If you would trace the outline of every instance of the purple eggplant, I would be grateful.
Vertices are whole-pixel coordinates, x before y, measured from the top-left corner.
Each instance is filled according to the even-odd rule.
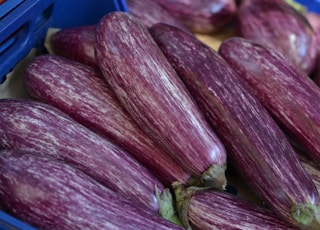
[[[320,191],[320,166],[312,159],[304,153],[302,152],[298,152],[298,156],[301,162],[306,171],[311,177],[318,190],[319,193]]]
[[[165,190],[163,184],[146,168],[129,154],[121,148],[77,122],[60,110],[48,104],[28,99],[0,99],[0,149],[19,149],[27,151],[37,151],[46,153],[58,159],[61,159],[84,171],[102,184],[121,194],[130,200],[149,210],[154,213],[158,213],[160,206],[155,189],[156,186],[160,192]]]
[[[252,92],[267,109],[279,125],[291,139],[304,149],[311,158],[320,163],[320,103],[320,88],[305,74],[298,68],[288,62],[279,52],[257,43],[241,38],[229,38],[223,42],[220,47],[219,52],[230,65],[237,71],[239,78],[244,79]]]
[[[195,33],[210,34],[219,32],[225,28],[234,18],[236,14],[237,10],[236,4],[235,0],[204,0],[200,1],[184,0],[154,0],[166,9],[175,17],[184,23],[189,29]]]
[[[244,0],[238,9],[236,24],[236,30],[238,35],[262,44],[276,50],[284,55],[286,59],[306,73],[309,74],[314,70],[315,63],[317,58],[316,39],[314,32],[307,19],[300,13],[283,0]]]
[[[107,82],[111,86],[119,100],[138,125],[143,130],[188,172],[205,183],[224,190],[226,183],[225,173],[226,165],[226,153],[223,145],[208,123],[184,85],[149,33],[147,28],[133,16],[124,12],[113,12],[103,17],[97,25],[96,40],[96,54],[100,69]]]
[[[193,187],[185,188],[182,184],[174,183],[174,187],[177,199],[177,201],[182,220],[186,229],[199,230],[226,229],[248,230],[265,229],[289,230],[300,229],[294,226],[289,223],[284,221],[277,215],[273,212],[265,207],[263,207],[229,193],[210,189],[201,189]]]
[[[104,80],[100,72],[93,68],[66,58],[55,55],[42,55],[33,59],[26,68],[23,78],[23,84],[26,91],[34,98],[57,107],[84,125],[109,139],[125,149],[130,153],[159,178],[166,186],[170,186],[174,181],[178,181],[188,184],[190,175],[186,172],[171,158],[161,149],[138,127],[116,98],[113,91]]]
[[[90,26],[81,26],[66,28],[60,30],[53,34],[51,39],[49,41],[52,51],[54,54],[69,58],[82,63],[89,65],[93,67],[97,67],[95,56],[94,46],[95,40],[95,35],[96,25],[92,25]]]
[[[165,23],[179,28],[188,32],[191,32],[180,20],[176,18],[166,9],[153,0],[143,0],[145,1],[137,0],[126,0],[126,3],[128,8],[128,12],[138,18],[146,27],[150,27],[155,24],[158,23]]]
[[[309,212],[310,207],[317,212],[319,199],[317,190],[311,179],[302,166],[287,138],[268,112],[259,101],[249,90],[245,83],[220,55],[215,51],[195,38],[180,30],[164,24],[158,24],[149,29],[152,35],[193,96],[226,148],[229,161],[255,192],[264,201],[278,214],[287,221],[297,225],[300,224],[304,225],[304,216],[297,215],[298,212]],[[291,211],[297,207],[296,214]],[[309,218],[313,218],[313,212]]]
[[[52,153],[17,150],[2,150],[0,153],[0,204],[9,212],[16,217],[40,229],[54,229],[65,230],[88,229],[92,230],[111,229],[135,229],[147,230],[151,229],[182,230],[182,228],[158,216],[140,209],[117,194],[113,191],[102,185],[76,167],[73,167],[63,161],[48,157]],[[41,151],[51,151],[51,149],[44,149]]]

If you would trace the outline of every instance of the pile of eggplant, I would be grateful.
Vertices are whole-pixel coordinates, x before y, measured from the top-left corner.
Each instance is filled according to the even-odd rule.
[[[316,30],[304,11],[298,11],[283,0],[208,0],[204,1],[172,0],[145,1],[127,0],[128,12],[109,12],[97,24],[59,30],[51,36],[50,43],[53,52],[40,54],[30,61],[23,72],[22,81],[29,98],[0,98],[0,206],[7,212],[39,229],[142,229],[307,229],[313,230],[320,229],[320,88],[316,81],[320,50]],[[231,192],[227,170],[231,167],[261,202],[257,203]],[[213,35],[231,27],[235,35],[224,40],[217,51],[198,39],[196,33]]]

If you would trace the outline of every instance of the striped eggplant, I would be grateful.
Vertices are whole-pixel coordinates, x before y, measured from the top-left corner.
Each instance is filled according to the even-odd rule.
[[[94,49],[96,25],[91,25],[87,26],[81,26],[64,28],[54,33],[48,42],[53,53],[61,56],[66,57],[90,66],[97,67],[97,62],[96,62]],[[140,20],[145,25],[149,27],[156,23],[161,22],[167,23],[178,27],[186,31],[190,32],[190,30],[181,22],[172,15],[164,8],[152,0],[139,1],[137,0],[127,0],[126,2],[129,12]]]
[[[27,151],[37,151],[47,153],[56,158],[61,159],[77,167],[104,185],[126,197],[140,206],[152,212],[158,212],[160,203],[157,200],[157,195],[154,188],[158,186],[159,192],[164,191],[164,186],[151,172],[133,158],[125,151],[121,148],[77,122],[60,110],[48,104],[28,99],[0,99],[0,149],[19,149]]]
[[[50,39],[49,42],[51,49],[54,54],[69,58],[82,63],[93,67],[97,67],[97,63],[95,57],[94,45],[95,39],[95,33],[96,25],[92,25],[88,26],[81,26],[64,28],[54,33]]]
[[[320,192],[320,166],[314,161],[304,153],[302,152],[298,152],[298,156],[302,164],[306,171],[311,177],[318,190],[319,194]]]
[[[23,77],[23,84],[26,91],[34,98],[57,107],[84,125],[111,140],[128,151],[130,153],[158,177],[166,186],[170,186],[172,182],[179,181],[187,184],[190,175],[186,172],[171,158],[156,145],[135,123],[123,108],[115,96],[112,90],[102,77],[100,72],[93,68],[66,58],[55,55],[41,55],[33,59],[26,68]]]
[[[166,9],[153,0],[143,0],[145,1],[137,0],[126,0],[126,3],[128,8],[128,12],[138,18],[146,27],[150,27],[155,24],[158,23],[165,23],[179,28],[188,32],[191,32],[180,20],[176,18]]]
[[[157,24],[151,28],[150,32],[197,102],[218,135],[225,145],[228,155],[229,162],[233,164],[239,173],[262,200],[266,202],[277,213],[285,219],[295,224],[310,224],[305,222],[306,212],[317,212],[319,199],[317,190],[310,177],[303,168],[293,148],[280,128],[260,102],[248,89],[244,82],[239,78],[236,73],[218,53],[192,36],[176,28],[163,24]],[[314,213],[307,217],[312,220]],[[293,214],[292,209],[296,209]]]
[[[307,74],[309,74],[313,71],[317,57],[316,40],[314,32],[307,19],[299,12],[292,7],[284,0],[244,0],[238,9],[235,29],[238,35],[251,40],[255,41],[272,48],[283,54],[291,63],[295,65]]]
[[[191,96],[176,73],[155,42],[145,26],[133,16],[124,12],[112,12],[103,17],[98,23],[96,34],[96,56],[102,73],[106,80],[113,89],[117,97],[125,108],[141,128],[188,172],[192,173],[194,177],[200,178],[206,184],[222,189],[226,186],[225,172],[226,166],[226,153],[223,145],[207,122]]]
[[[103,229],[108,230],[139,229],[144,230],[151,229],[182,230],[182,228],[153,214],[143,211],[120,196],[115,192],[102,185],[86,174],[77,168],[71,166],[65,162],[49,157],[50,153],[42,153],[19,150],[2,150],[0,153],[0,203],[14,216],[40,229],[76,230],[81,229],[99,230]],[[40,151],[49,151],[52,149],[44,149]]]
[[[237,10],[235,0],[204,0],[200,1],[182,0],[154,0],[166,9],[175,17],[184,23],[188,28],[195,33],[209,34],[219,32],[227,26],[227,24],[233,20],[236,14]]]
[[[255,230],[260,229],[271,230],[298,230],[298,228],[283,220],[273,212],[265,207],[263,207],[240,198],[232,194],[225,192],[209,189],[200,189],[197,187],[190,187],[186,188],[181,184],[175,182],[173,186],[177,197],[178,205],[183,222],[186,229],[199,230],[227,229],[248,230]]]
[[[320,163],[320,103],[320,88],[305,74],[293,65],[290,64],[285,57],[274,50],[260,44],[241,38],[231,38],[224,41],[220,47],[219,52],[224,58],[237,72],[239,77],[246,81],[251,90],[272,115],[277,122],[293,141],[306,151],[310,157]]]

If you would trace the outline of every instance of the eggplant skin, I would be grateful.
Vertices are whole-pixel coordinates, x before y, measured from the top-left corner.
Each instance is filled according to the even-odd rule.
[[[138,205],[157,214],[159,210],[159,204],[156,198],[155,189],[156,185],[161,192],[165,187],[150,171],[137,161],[123,149],[77,122],[60,110],[55,107],[45,103],[29,99],[0,99],[0,149],[19,149],[29,151],[37,151],[49,154],[54,158],[61,159],[80,169],[102,184],[117,192]]]
[[[128,12],[133,15],[141,21],[146,27],[150,27],[155,24],[160,23],[165,23],[170,25],[175,26],[187,32],[191,33],[191,32],[180,20],[173,16],[170,12],[155,1],[153,0],[143,0],[145,1],[137,0],[126,0],[126,3],[128,8]]]
[[[82,124],[112,141],[123,148],[156,175],[166,186],[170,186],[174,181],[179,181],[187,184],[191,174],[186,172],[142,131],[131,118],[119,102],[110,86],[104,80],[100,72],[94,68],[61,56],[55,55],[42,55],[35,58],[29,63],[24,72],[23,81],[24,88],[33,98],[52,105],[60,109]]]
[[[232,21],[235,18],[237,10],[236,4],[234,0],[203,0],[199,1],[181,0],[154,0],[158,3],[164,8],[168,10],[171,14],[182,22],[194,33],[207,34],[217,33],[226,27],[228,23]]]
[[[113,12],[102,18],[98,24],[96,35],[96,49],[97,59],[102,73],[124,107],[139,126],[143,130],[188,172],[195,176],[214,181],[217,187],[224,188],[226,183],[225,174],[226,152],[222,143],[208,123],[187,89],[153,39],[148,30],[143,24],[130,14],[123,12]]]
[[[89,26],[81,26],[66,28],[60,30],[53,34],[49,42],[51,46],[52,52],[57,55],[63,56],[82,63],[93,67],[97,67],[97,63],[96,63],[94,47],[96,25],[91,25]]]
[[[228,162],[234,165],[238,172],[247,182],[260,198],[282,218],[296,225],[298,221],[291,214],[291,209],[297,204],[312,205],[316,210],[319,200],[317,190],[309,175],[304,170],[293,148],[280,128],[260,102],[250,91],[246,84],[218,53],[195,38],[176,28],[163,24],[157,24],[151,28],[150,32],[189,90],[212,126],[226,147],[228,155]]]
[[[238,10],[235,29],[238,36],[240,36],[262,44],[276,50],[284,55],[288,61],[295,65],[307,74],[311,74],[315,67],[317,58],[316,37],[314,32],[307,19],[300,13],[295,10],[287,3],[281,0],[247,0],[242,2]]]
[[[299,151],[297,151],[298,156],[303,166],[307,172],[311,177],[318,190],[319,194],[320,192],[320,166],[308,156],[304,153]]]
[[[157,216],[141,210],[108,188],[100,184],[92,178],[80,170],[60,160],[49,157],[50,153],[40,153],[32,151],[14,150],[0,150],[0,204],[8,210],[15,216],[26,222],[31,224],[40,229],[56,229],[63,230],[88,229],[92,230],[111,229],[163,229],[183,229]]]
[[[220,47],[219,52],[223,57],[237,72],[239,77],[246,81],[252,92],[270,113],[279,125],[290,138],[306,151],[307,154],[317,162],[320,163],[320,103],[320,88],[305,74],[293,65],[287,62],[285,58],[277,52],[267,47],[252,41],[241,38],[231,38],[224,41]]]
[[[286,230],[300,229],[284,221],[272,211],[266,208],[251,203],[236,196],[224,192],[220,192],[212,190],[206,191],[198,191],[193,194],[189,202],[188,211],[188,218],[193,230],[231,229],[255,230],[258,229],[268,229]]]

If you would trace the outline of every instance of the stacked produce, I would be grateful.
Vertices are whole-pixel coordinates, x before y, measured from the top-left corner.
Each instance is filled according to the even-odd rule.
[[[42,152],[19,150],[2,150],[0,156],[0,161],[1,165],[0,172],[0,191],[1,197],[10,208],[15,210],[18,217],[42,229],[57,229],[61,230],[80,229],[152,229],[184,229],[174,224],[169,222],[150,212],[146,212],[136,207],[113,191],[102,185],[75,167],[72,167],[64,162],[50,157],[50,150],[39,150]]]
[[[236,14],[237,10],[235,0],[204,0],[200,1],[182,0],[154,0],[158,3],[164,8],[168,10],[172,15],[183,22],[192,32],[197,33],[202,33],[206,34],[211,33],[215,33],[219,31],[229,23],[233,19]]]
[[[178,19],[174,16],[164,7],[163,7],[155,1],[153,0],[146,0],[142,1],[136,0],[128,0],[126,1],[128,8],[129,12],[141,21],[146,27],[150,27],[155,24],[158,23],[165,23],[179,28],[188,32],[191,32],[187,26],[182,21]]]
[[[127,4],[129,12],[112,12],[104,16],[97,24],[64,29],[53,34],[50,43],[53,53],[40,55],[32,59],[25,68],[22,78],[24,90],[30,95],[29,99],[0,99],[0,206],[13,215],[40,229],[279,229],[320,229],[319,179],[320,144],[318,139],[320,132],[320,87],[310,78],[316,71],[316,48],[314,26],[307,23],[304,11],[298,12],[282,0],[263,1],[246,0],[240,1],[169,1],[159,0],[141,5],[141,1],[130,0]],[[248,198],[228,193],[228,166],[233,168],[259,200],[256,204]],[[236,37],[225,39],[216,51],[198,39],[197,33],[212,35],[227,28],[234,30]],[[282,25],[281,34],[278,26],[272,26],[279,19]]]
[[[96,55],[100,69],[105,79],[112,88],[121,103],[141,129],[151,138],[186,171],[191,173],[195,177],[200,177],[201,183],[209,184],[218,189],[224,189],[226,185],[225,173],[226,161],[226,155],[225,148],[208,123],[183,83],[169,62],[159,48],[146,28],[134,17],[125,13],[111,13],[101,19],[97,27],[96,36]]]
[[[317,56],[316,39],[312,28],[304,16],[282,0],[246,0],[239,6],[236,23],[236,33],[240,36],[262,44],[277,50],[283,54],[290,62],[298,67],[307,74],[310,74],[314,68]]]
[[[100,72],[90,67],[66,58],[56,55],[44,55],[34,58],[25,71],[23,82],[26,90],[31,96],[56,107],[68,114],[76,120],[89,128],[111,140],[131,153],[137,159],[162,180],[163,183],[168,186],[175,181],[180,181],[187,185],[189,180],[190,174],[186,172],[171,158],[166,154],[139,128],[120,104],[108,84],[103,80]]]
[[[151,33],[176,70],[179,75],[211,123],[214,129],[222,140],[228,152],[229,160],[252,187],[270,207],[289,222],[297,223],[305,225],[304,220],[308,214],[310,207],[315,209],[315,214],[310,213],[310,219],[318,214],[318,192],[309,175],[307,175],[288,140],[262,104],[253,96],[236,73],[221,56],[191,36],[171,26],[158,24],[151,28]],[[231,49],[242,50],[242,46],[234,45]],[[291,213],[293,208],[297,208],[296,213]],[[250,52],[248,45],[244,50]],[[221,47],[222,51],[225,45],[223,42]],[[278,195],[281,190],[281,196]]]
[[[0,99],[1,109],[0,123],[1,127],[0,135],[2,136],[0,143],[1,149],[17,149],[31,151],[45,151],[52,156],[58,159],[62,159],[70,164],[75,166],[94,178],[101,183],[124,195],[133,201],[155,212],[160,208],[153,190],[156,185],[161,192],[164,188],[163,184],[141,164],[134,160],[131,155],[107,139],[102,137],[74,120],[57,108],[45,103],[27,99]]]

